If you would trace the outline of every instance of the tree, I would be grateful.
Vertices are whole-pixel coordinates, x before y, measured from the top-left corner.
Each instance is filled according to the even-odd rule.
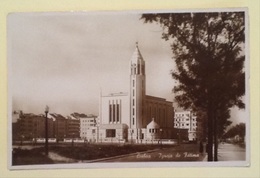
[[[172,73],[173,78],[179,83],[173,89],[175,96],[175,100],[180,107],[198,109],[207,113],[207,127],[208,149],[208,161],[213,161],[213,137],[217,142],[218,136],[217,131],[220,125],[224,126],[227,121],[227,117],[222,117],[223,120],[220,119],[222,115],[235,105],[240,108],[244,108],[244,104],[242,98],[245,92],[245,82],[244,63],[245,57],[242,50],[244,46],[245,36],[244,12],[214,12],[210,13],[172,13],[150,14],[143,14],[141,18],[146,23],[158,22],[163,28],[162,38],[166,40],[170,40],[174,59],[176,64],[176,69]],[[215,157],[218,155],[216,151]]]
[[[232,138],[236,136],[237,135],[239,135],[240,139],[241,137],[243,142],[244,140],[245,134],[245,130],[246,126],[245,128],[245,123],[240,123],[236,125],[231,127],[223,136],[225,138]]]

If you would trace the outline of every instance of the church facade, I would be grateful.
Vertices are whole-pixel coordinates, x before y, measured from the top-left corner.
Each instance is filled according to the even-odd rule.
[[[168,139],[172,138],[173,132],[173,121],[174,112],[173,103],[163,98],[146,95],[146,83],[145,62],[141,54],[137,43],[135,50],[130,61],[129,88],[128,92],[113,93],[108,95],[100,95],[99,126],[97,131],[98,139],[99,140],[114,142],[119,141],[137,142],[148,141],[159,139]]]

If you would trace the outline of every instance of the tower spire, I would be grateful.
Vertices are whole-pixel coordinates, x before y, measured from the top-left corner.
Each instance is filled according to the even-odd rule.
[[[142,56],[139,50],[138,43],[138,41],[136,41],[136,47],[131,59],[132,64],[136,64],[137,65],[139,63],[143,63],[144,61]]]

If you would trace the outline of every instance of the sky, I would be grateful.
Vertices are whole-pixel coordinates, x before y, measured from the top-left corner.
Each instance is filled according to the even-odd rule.
[[[75,112],[98,115],[98,107],[100,93],[104,95],[113,92],[128,92],[130,79],[129,67],[129,63],[137,42],[142,55],[146,63],[146,94],[165,98],[172,102],[174,97],[172,90],[174,83],[170,73],[174,68],[174,61],[169,42],[164,41],[161,37],[162,30],[159,24],[144,24],[140,18],[140,14],[133,12],[91,12],[50,12],[46,13],[13,13],[8,16],[8,48],[9,76],[9,93],[11,90],[12,102],[12,110],[21,110],[26,113],[43,114],[46,105],[50,107],[50,112],[68,115]],[[236,122],[245,122],[245,112],[233,108],[232,119]]]

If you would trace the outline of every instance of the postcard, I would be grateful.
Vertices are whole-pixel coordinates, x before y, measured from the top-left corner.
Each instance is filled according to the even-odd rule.
[[[214,166],[238,166],[245,167],[249,165],[249,93],[248,18],[247,9],[243,8],[227,9],[166,11],[68,12],[18,12],[9,14],[7,18],[8,79],[9,139],[9,169],[19,169],[131,167],[164,167],[193,166],[197,167]]]

